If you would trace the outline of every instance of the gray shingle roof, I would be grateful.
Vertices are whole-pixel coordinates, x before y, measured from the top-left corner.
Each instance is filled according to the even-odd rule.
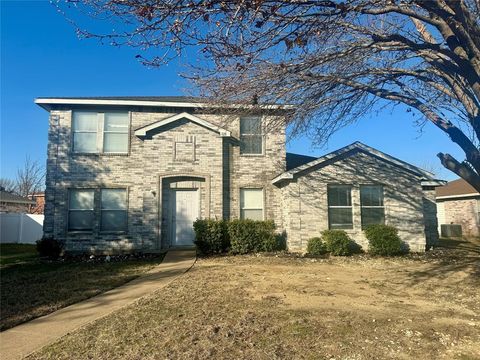
[[[0,190],[0,202],[9,203],[32,204],[32,205],[36,204],[36,202],[27,198],[11,193],[6,191]]]
[[[316,159],[316,157],[309,156],[287,152],[286,155],[286,169],[287,171],[307,163]]]

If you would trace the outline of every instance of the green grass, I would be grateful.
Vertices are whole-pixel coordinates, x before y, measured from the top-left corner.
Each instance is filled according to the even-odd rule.
[[[35,260],[38,256],[35,245],[29,244],[0,244],[0,265],[2,268],[13,264],[23,263]]]
[[[46,314],[119,286],[139,276],[161,262],[161,256],[152,259],[135,259],[118,262],[103,263],[71,262],[49,262],[40,260],[33,245],[15,244],[1,244],[0,249],[1,266],[0,273],[0,283],[1,287],[0,302],[1,313],[0,318],[0,330],[5,330],[21,323]]]

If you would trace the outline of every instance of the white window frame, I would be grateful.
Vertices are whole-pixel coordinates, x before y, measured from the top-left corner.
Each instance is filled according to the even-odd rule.
[[[106,111],[78,110],[73,110],[71,114],[71,149],[72,153],[77,154],[89,154],[124,155],[129,154],[130,148],[130,136],[131,116],[131,112],[115,111]],[[127,140],[127,148],[125,152],[104,152],[104,143],[105,133],[113,133],[126,134]],[[128,120],[128,128],[127,132],[109,131],[105,131],[105,113],[122,113],[127,114]],[[91,113],[97,113],[97,131],[93,131],[75,130],[73,126],[75,114],[76,112]],[[75,133],[96,133],[96,151],[92,152],[88,152],[76,151],[74,141]]]
[[[328,225],[329,229],[336,230],[351,230],[354,228],[353,209],[353,199],[352,194],[353,186],[348,184],[327,184],[327,195],[328,217]],[[330,205],[330,202],[328,198],[329,189],[334,187],[343,187],[349,189],[350,201],[351,205],[347,206]],[[331,219],[332,218],[331,214],[330,209],[351,209],[351,224],[336,224],[332,224]],[[339,226],[348,225],[348,227],[332,227],[332,225],[336,225]]]
[[[255,137],[259,136],[260,138],[261,151],[258,153],[248,153],[242,152],[242,145],[240,147],[240,155],[243,156],[263,156],[265,152],[264,135],[264,126],[263,128],[264,118],[261,116],[242,116],[239,120],[239,124],[240,142],[242,143],[244,137]],[[242,127],[241,125],[242,119],[247,119],[250,118],[254,118],[259,120],[260,122],[260,134],[252,133],[242,133]]]
[[[95,196],[96,198],[95,192],[96,192],[94,188],[69,188],[68,191],[68,207],[67,226],[67,230],[70,232],[92,232],[94,228],[95,218]],[[80,191],[88,192],[92,192],[93,194],[93,207],[90,209],[71,209],[70,204],[71,193],[73,192],[75,191],[82,192]],[[90,228],[76,229],[74,229],[70,228],[70,214],[73,212],[92,212],[92,223]]]
[[[129,207],[128,200],[128,188],[120,187],[103,187],[99,189],[100,191],[100,199],[99,203],[100,211],[100,232],[105,233],[124,233],[128,231],[128,205]],[[102,191],[106,190],[121,190],[125,191],[125,209],[115,209],[103,208],[102,201]],[[104,211],[108,211],[125,212],[125,225],[123,229],[117,230],[103,229],[102,219]]]
[[[246,219],[243,215],[244,210],[262,210],[262,217],[261,221],[265,221],[265,191],[263,187],[257,187],[251,186],[253,187],[241,187],[239,193],[239,201],[240,215],[240,219]],[[261,190],[262,208],[248,208],[242,207],[242,203],[241,201],[242,195],[242,191],[244,191],[245,190]]]
[[[95,154],[99,153],[99,144],[98,142],[99,138],[99,134],[101,131],[100,126],[101,120],[100,113],[93,111],[72,111],[71,118],[71,128],[72,132],[71,141],[71,146],[72,152],[76,153],[89,154]],[[74,123],[75,113],[88,113],[97,114],[97,128],[95,131],[91,130],[92,131],[82,130],[76,130],[74,127]],[[96,143],[95,150],[87,152],[83,151],[79,151],[75,150],[75,134],[86,134],[84,133],[92,134],[96,134]]]
[[[360,203],[360,207],[361,215],[360,217],[362,229],[369,225],[373,225],[371,224],[364,224],[363,221],[363,209],[383,209],[383,220],[384,218],[383,224],[385,224],[385,215],[384,186],[381,184],[363,184],[359,186]],[[375,186],[376,187],[380,187],[381,189],[381,195],[382,205],[380,206],[364,206],[362,203],[362,187],[369,187],[367,186],[371,187]]]

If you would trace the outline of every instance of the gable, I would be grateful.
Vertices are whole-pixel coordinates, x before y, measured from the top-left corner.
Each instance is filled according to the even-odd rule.
[[[139,137],[145,137],[149,135],[149,133],[158,132],[165,128],[169,125],[171,126],[177,122],[185,121],[186,120],[209,130],[218,134],[222,137],[230,137],[231,135],[230,131],[228,131],[209,122],[194,115],[185,112],[169,117],[165,118],[148,125],[135,130],[135,135]]]
[[[290,181],[309,173],[340,161],[351,157],[356,154],[362,153],[372,157],[382,162],[384,162],[399,168],[401,170],[423,179],[433,180],[433,174],[415,166],[372,148],[359,142],[356,142],[338,150],[325,155],[307,163],[285,172],[272,180],[272,184],[276,184],[282,181]]]

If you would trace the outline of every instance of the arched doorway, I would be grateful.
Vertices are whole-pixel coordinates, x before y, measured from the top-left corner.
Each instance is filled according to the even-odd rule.
[[[179,247],[190,247],[194,246],[195,234],[193,228],[193,223],[196,219],[208,217],[209,211],[209,182],[205,176],[189,175],[169,175],[161,178],[161,202],[160,206],[161,214],[160,228],[162,248]]]

